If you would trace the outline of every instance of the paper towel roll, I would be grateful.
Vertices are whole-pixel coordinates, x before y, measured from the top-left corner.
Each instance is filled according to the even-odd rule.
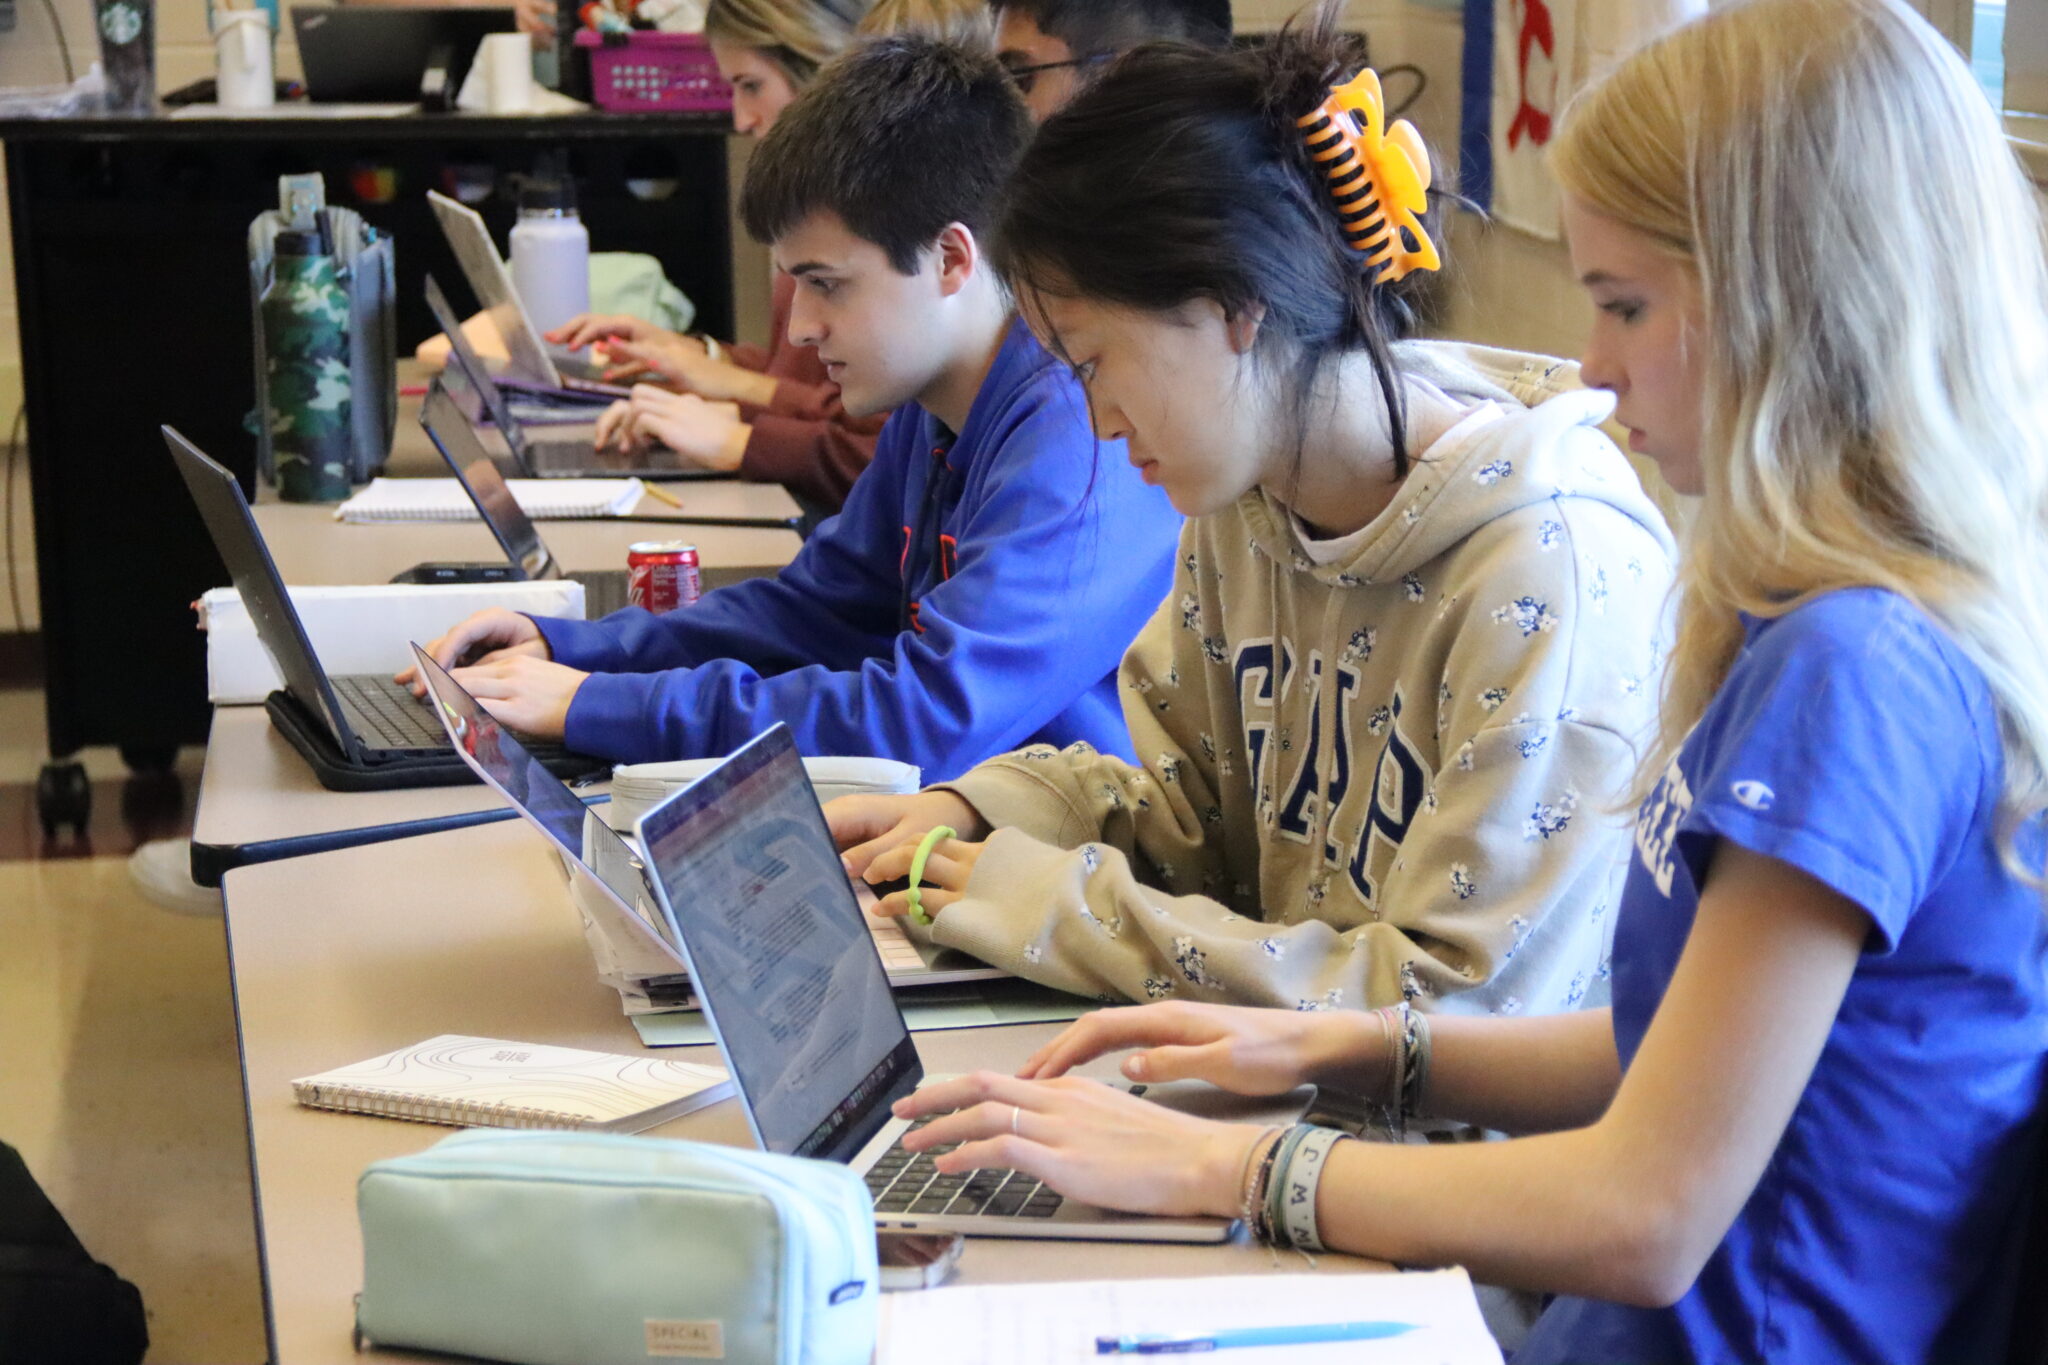
[[[532,41],[529,33],[490,33],[481,43],[476,61],[485,72],[486,110],[498,114],[514,114],[530,112],[534,102],[534,84],[532,74]]]

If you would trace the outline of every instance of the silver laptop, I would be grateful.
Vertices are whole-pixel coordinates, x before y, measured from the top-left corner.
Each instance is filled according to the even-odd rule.
[[[483,310],[489,314],[508,350],[507,386],[589,399],[626,397],[630,389],[603,381],[599,367],[548,348],[533,325],[483,219],[476,211],[437,191],[428,191],[427,197],[456,260]]]
[[[640,856],[601,820],[591,822],[592,847],[584,857],[585,806],[577,795],[535,761],[529,751],[416,644],[414,656],[435,704],[432,708],[461,758],[596,885],[603,895],[632,922],[623,926],[643,947],[656,946],[675,968],[671,979],[655,982],[649,998],[682,1008],[695,1004],[687,989],[690,975],[673,922],[660,909]],[[858,910],[892,985],[921,986],[1005,978],[1011,975],[964,954],[915,943],[893,920],[871,919]],[[868,890],[849,880],[841,867],[837,877],[855,899]],[[800,762],[796,764],[797,780],[810,790]]]
[[[754,1136],[765,1150],[844,1162],[864,1177],[873,1196],[878,1227],[953,1230],[970,1235],[1215,1243],[1228,1237],[1235,1220],[1126,1215],[1064,1198],[1021,1173],[996,1170],[942,1177],[932,1164],[936,1152],[912,1154],[898,1144],[913,1125],[892,1115],[891,1105],[923,1081],[922,1067],[787,729],[779,724],[736,752],[723,765],[643,816],[636,826],[652,870],[651,887],[683,953]],[[1150,1097],[1188,1107],[1273,1111],[1274,1101],[1244,1101],[1207,1086],[1156,1087]]]
[[[512,401],[490,375],[464,333],[436,280],[429,274],[424,291],[430,309],[451,347],[448,379],[457,380],[476,398],[476,406],[464,406],[464,414],[474,423],[487,413],[526,478],[627,477],[669,481],[731,477],[718,471],[689,466],[674,451],[658,446],[634,453],[594,447],[594,427],[586,407],[581,427],[572,436],[535,437],[523,424]]]
[[[585,587],[587,617],[596,620],[629,605],[629,572],[623,569],[566,573],[512,493],[496,461],[482,443],[478,431],[456,401],[439,383],[432,385],[421,411],[420,422],[511,564],[528,580],[571,580]]]

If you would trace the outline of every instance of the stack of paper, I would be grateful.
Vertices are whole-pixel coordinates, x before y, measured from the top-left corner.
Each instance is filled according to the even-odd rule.
[[[1280,1346],[1237,1346],[1209,1357],[1227,1365],[1396,1365],[1501,1365],[1502,1356],[1484,1323],[1468,1276],[1455,1269],[1407,1274],[1307,1274],[953,1287],[883,1296],[877,1365],[1077,1365],[1121,1358],[1097,1353],[1097,1338],[1156,1335],[1192,1338],[1230,1329],[1374,1324],[1363,1336]],[[1202,1348],[1184,1345],[1171,1356]]]
[[[338,506],[335,518],[350,523],[432,522],[473,521],[479,519],[474,504],[455,479],[379,479]],[[533,520],[627,515],[639,504],[645,488],[640,479],[595,478],[591,479],[506,480],[507,485],[522,510]]]

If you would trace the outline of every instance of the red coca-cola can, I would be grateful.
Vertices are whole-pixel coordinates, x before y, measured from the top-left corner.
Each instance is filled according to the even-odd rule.
[[[701,595],[700,562],[696,546],[678,542],[642,542],[629,546],[629,601],[653,613],[659,614],[696,603]]]

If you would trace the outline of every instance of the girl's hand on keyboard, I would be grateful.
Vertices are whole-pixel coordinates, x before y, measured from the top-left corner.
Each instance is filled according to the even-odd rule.
[[[977,860],[987,845],[948,837],[937,842],[927,856],[919,886],[921,908],[932,917],[963,896]],[[869,865],[863,877],[871,886],[907,878],[916,852],[923,839],[916,842],[901,844],[877,856]],[[885,917],[908,915],[911,907],[907,889],[895,891],[877,901],[873,913]]]
[[[942,825],[952,827],[961,840],[978,841],[990,833],[988,824],[970,804],[951,791],[929,790],[906,796],[856,795],[838,798],[824,805],[824,813],[848,873],[875,884],[894,878],[868,875],[871,864],[883,853],[908,844],[909,848],[895,877],[907,875],[910,855],[927,832]]]
[[[1226,1123],[1186,1115],[1094,1081],[1070,1077],[1035,1082],[986,1071],[933,1082],[895,1104],[894,1113],[903,1118],[944,1115],[902,1137],[902,1145],[913,1152],[956,1142],[959,1147],[935,1158],[942,1174],[994,1167],[1025,1172],[1063,1195],[1114,1209],[1173,1216],[1237,1216],[1241,1199],[1239,1184],[1250,1145],[1266,1131],[1258,1126]]]
[[[1026,1060],[1018,1075],[1029,1080],[1057,1077],[1095,1058],[1126,1049],[1142,1049],[1123,1061],[1122,1073],[1134,1081],[1201,1080],[1244,1095],[1281,1095],[1304,1083],[1347,1082],[1360,1093],[1377,1077],[1385,1056],[1375,1016],[1357,1011],[1298,1011],[1171,1001],[1086,1014]]]

